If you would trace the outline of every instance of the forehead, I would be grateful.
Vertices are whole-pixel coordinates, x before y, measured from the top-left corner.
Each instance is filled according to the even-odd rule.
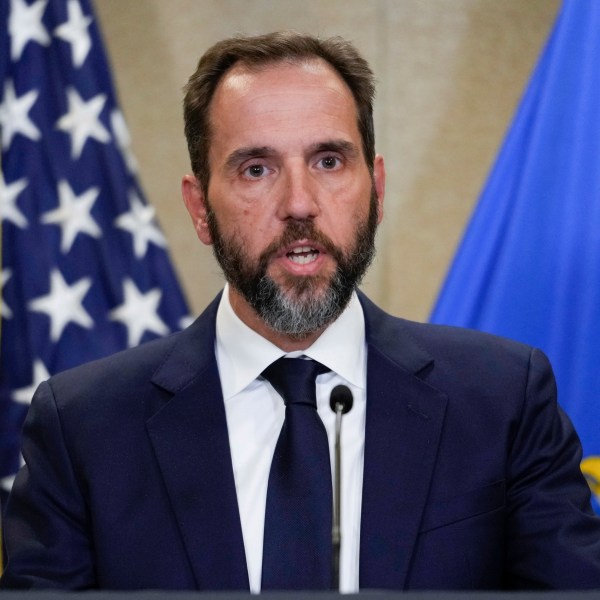
[[[321,127],[327,129],[347,130],[347,134],[353,137],[358,135],[357,112],[354,96],[346,83],[333,67],[319,57],[302,61],[269,63],[259,67],[249,67],[243,64],[234,65],[224,76],[217,87],[211,103],[210,112],[212,143],[218,143],[221,136],[234,133],[238,136],[279,131],[283,134],[310,130],[314,133]]]
[[[241,61],[235,64],[224,74],[216,88],[212,103],[218,100],[220,93],[242,92],[249,89],[254,82],[260,85],[275,84],[282,88],[288,87],[294,78],[299,77],[305,82],[311,79],[316,83],[320,83],[332,89],[336,89],[353,100],[352,92],[338,72],[326,61],[318,57],[309,57],[301,59],[294,59],[268,62],[262,65],[247,65]]]

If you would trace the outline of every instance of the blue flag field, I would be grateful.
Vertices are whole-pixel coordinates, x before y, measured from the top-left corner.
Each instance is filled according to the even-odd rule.
[[[2,230],[0,395],[0,484],[7,491],[20,464],[20,430],[35,387],[53,373],[175,331],[187,322],[188,309],[167,254],[166,241],[155,220],[154,209],[145,202],[124,118],[119,109],[97,23],[89,0],[1,0],[0,5],[0,121],[1,143],[0,211]]]
[[[535,70],[463,238],[431,316],[432,322],[465,326],[516,339],[543,349],[552,361],[557,378],[559,401],[572,419],[583,443],[584,457],[582,468],[594,495],[595,509],[600,512],[600,105],[600,3],[595,0],[566,0]]]

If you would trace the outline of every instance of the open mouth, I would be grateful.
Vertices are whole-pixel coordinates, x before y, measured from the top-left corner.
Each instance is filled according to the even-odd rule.
[[[310,246],[299,246],[290,251],[285,255],[294,263],[299,265],[303,265],[316,261],[320,253],[318,250]]]

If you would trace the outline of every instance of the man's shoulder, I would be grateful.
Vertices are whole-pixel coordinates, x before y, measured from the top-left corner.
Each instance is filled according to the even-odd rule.
[[[367,327],[367,340],[370,346],[402,367],[416,374],[420,373],[430,384],[446,386],[449,381],[499,390],[504,389],[507,381],[526,382],[532,373],[541,373],[544,377],[553,373],[550,364],[543,352],[524,343],[496,335],[468,328],[412,321],[390,315],[366,300],[362,299]]]
[[[189,364],[195,359],[189,355],[192,353],[201,358],[214,348],[214,321],[220,294],[193,323],[183,330],[142,344],[133,348],[126,349],[61,372],[51,377],[50,381],[54,386],[72,385],[79,381],[87,385],[100,385],[117,382],[134,382],[140,380],[149,380],[160,367],[170,361]]]
[[[96,423],[96,427],[108,417],[111,421],[117,417],[123,423],[127,422],[130,415],[138,413],[143,407],[153,406],[152,411],[157,410],[168,397],[153,382],[155,372],[176,347],[185,332],[176,332],[167,337],[158,339],[61,372],[53,376],[38,388],[32,402],[32,409],[39,410],[50,407],[61,415],[65,429],[69,429],[69,424],[73,424],[80,429],[82,423]]]
[[[148,378],[181,338],[184,332],[178,331],[167,336],[143,343],[135,347],[119,351],[104,357],[96,359],[60,372],[50,378],[53,385],[72,384],[76,381],[85,381],[92,385],[96,383],[100,384],[117,379],[134,379],[140,377]]]
[[[452,325],[436,324],[412,321],[404,319],[398,319],[405,330],[416,339],[428,347],[440,351],[455,351],[459,347],[469,352],[477,352],[486,351],[527,356],[533,350],[532,346],[519,341],[480,330]]]
[[[48,379],[46,390],[50,391],[59,410],[68,406],[77,412],[118,406],[123,407],[136,398],[157,398],[165,392],[168,396],[184,386],[214,361],[214,315],[216,311],[215,300],[187,329],[142,344],[61,372]]]
[[[380,308],[362,294],[361,301],[364,310],[368,329],[372,337],[385,340],[389,343],[403,344],[410,340],[417,344],[421,348],[432,355],[455,353],[459,349],[468,354],[486,352],[515,355],[521,358],[530,354],[533,348],[522,342],[479,330],[455,326],[414,321],[391,315]]]

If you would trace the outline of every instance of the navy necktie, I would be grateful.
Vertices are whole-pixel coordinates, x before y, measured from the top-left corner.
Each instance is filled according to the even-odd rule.
[[[261,588],[265,590],[288,590],[331,589],[332,543],[331,539],[332,519],[332,481],[327,432],[317,412],[315,382],[317,376],[330,370],[316,361],[282,357],[267,368],[262,374],[283,398],[286,406],[284,423],[276,446],[269,477],[266,505]]]

